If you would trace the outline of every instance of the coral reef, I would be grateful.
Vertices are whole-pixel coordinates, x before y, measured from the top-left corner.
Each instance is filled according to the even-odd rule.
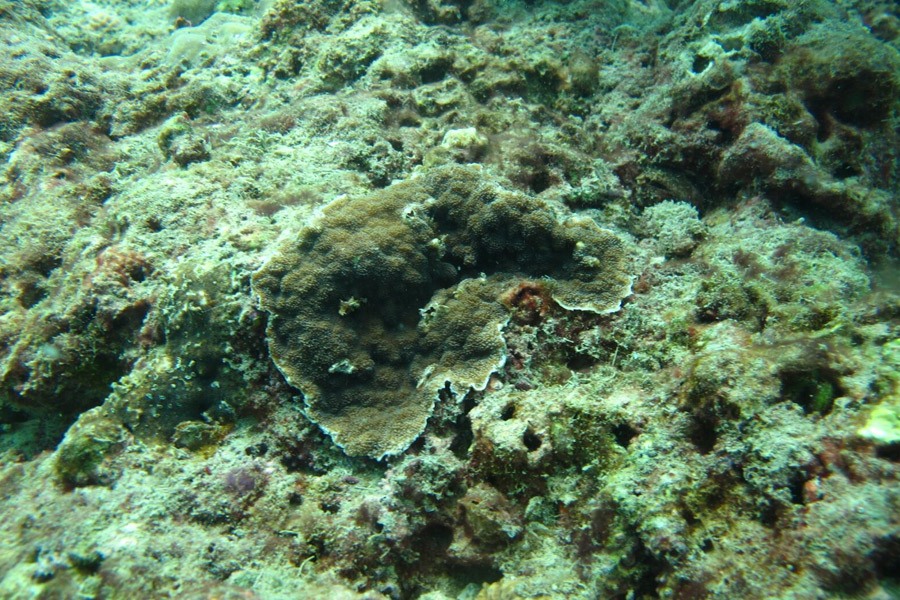
[[[0,0],[0,350],[0,598],[426,598],[891,598],[900,594],[900,248],[898,144],[900,105],[900,12],[882,0],[825,1],[369,0]]]

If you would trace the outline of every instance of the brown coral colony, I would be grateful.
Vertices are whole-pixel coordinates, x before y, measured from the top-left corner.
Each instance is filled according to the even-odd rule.
[[[374,196],[340,202],[325,209],[320,219],[292,240],[254,276],[254,287],[270,316],[268,334],[271,356],[288,380],[305,394],[307,414],[350,454],[380,458],[403,451],[422,431],[440,390],[448,385],[461,397],[470,389],[484,389],[492,372],[505,363],[506,351],[501,332],[510,317],[534,322],[559,298],[568,309],[602,313],[616,310],[630,290],[631,279],[625,272],[620,246],[612,234],[582,219],[553,219],[542,201],[500,189],[476,167],[450,166],[387,188]]]

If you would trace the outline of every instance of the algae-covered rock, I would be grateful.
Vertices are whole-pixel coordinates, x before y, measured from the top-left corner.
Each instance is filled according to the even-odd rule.
[[[477,542],[489,545],[498,544],[512,540],[521,535],[522,529],[519,516],[513,513],[507,499],[490,485],[482,483],[470,489],[459,502],[465,514],[465,519],[473,537]]]
[[[117,476],[116,469],[110,466],[113,457],[122,451],[128,439],[128,435],[122,424],[112,417],[101,407],[96,407],[82,414],[76,422],[69,430],[57,449],[54,459],[54,470],[61,483],[67,486],[77,487],[91,485],[110,485]]]
[[[704,228],[695,207],[685,202],[678,202],[667,200],[644,210],[643,216],[644,220],[643,228],[655,241],[655,247],[666,256],[688,256],[697,245],[704,232]]]
[[[290,382],[304,392],[308,415],[351,455],[384,456],[401,452],[422,432],[439,390],[448,384],[458,393],[484,388],[491,373],[504,362],[504,345],[500,332],[509,315],[500,298],[521,277],[548,277],[553,298],[567,308],[601,313],[615,310],[630,290],[630,278],[625,274],[622,246],[617,237],[587,219],[557,219],[548,205],[523,195],[504,192],[483,181],[480,169],[469,167],[449,167],[394,185],[371,197],[338,200],[323,210],[321,217],[292,240],[253,277],[263,307],[271,314],[268,329],[269,346],[274,361]]]

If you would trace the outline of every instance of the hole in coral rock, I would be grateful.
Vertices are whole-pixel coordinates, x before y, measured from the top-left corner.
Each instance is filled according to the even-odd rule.
[[[418,73],[423,84],[427,84],[436,83],[446,78],[449,71],[452,66],[452,59],[445,59],[436,61],[422,68]]]
[[[62,263],[62,257],[54,253],[48,252],[46,254],[42,254],[34,260],[31,264],[27,265],[28,268],[41,275],[46,278],[50,276]]]
[[[20,305],[24,308],[28,309],[36,305],[48,295],[48,291],[44,288],[43,281],[35,280],[27,280],[18,284],[19,292],[18,300]]]
[[[875,549],[871,556],[874,566],[876,576],[883,587],[891,590],[900,591],[900,538],[892,535],[876,540]]]
[[[797,473],[792,479],[789,485],[789,489],[791,497],[791,502],[796,505],[801,505],[805,503],[804,498],[805,498],[804,489],[806,479],[802,473]]]
[[[433,523],[426,526],[418,537],[416,545],[421,555],[435,557],[444,555],[452,542],[453,538],[453,532],[452,528],[446,525],[438,523]]]
[[[655,556],[641,543],[622,559],[623,565],[632,567],[635,575],[627,596],[623,593],[621,597],[646,598],[659,597],[657,590],[662,574],[666,572],[666,563]],[[615,597],[620,597],[618,593]]]
[[[829,88],[827,96],[833,103],[834,113],[837,118],[844,122],[860,126],[868,126],[875,125],[888,115],[890,103],[888,99],[890,94],[886,93],[887,87],[882,88],[879,82],[880,78],[878,73],[862,71],[853,76],[835,80]]]
[[[612,429],[612,433],[617,444],[624,448],[628,447],[632,438],[637,435],[638,432],[632,427],[626,423],[622,423],[614,426]]]
[[[471,420],[468,415],[475,406],[476,402],[473,394],[466,394],[463,399],[461,412],[456,419],[455,426],[455,434],[449,448],[458,459],[463,460],[468,456],[468,450],[474,439]]]
[[[693,511],[689,508],[684,508],[681,510],[681,514],[688,526],[693,526],[699,523],[699,519],[698,519]]]
[[[835,127],[835,123],[833,118],[821,105],[813,103],[809,108],[816,121],[816,140],[821,143],[826,141],[833,135]]]
[[[843,394],[843,389],[839,382],[838,375],[835,371],[827,368],[816,368],[808,370],[792,369],[785,370],[780,373],[782,397],[801,406],[806,414],[816,413],[824,415],[829,414],[833,407],[834,399]]]
[[[463,588],[473,585],[479,586],[499,581],[503,576],[502,571],[491,566],[481,563],[476,563],[471,565],[459,566],[455,566],[450,569],[448,575]],[[487,597],[483,593],[478,597]]]
[[[767,501],[765,505],[761,507],[758,516],[759,521],[765,526],[772,528],[777,524],[779,516],[778,506],[773,501]]]
[[[589,371],[598,361],[591,356],[586,354],[575,353],[572,357],[568,359],[566,365],[570,370],[581,373]]]
[[[693,61],[691,69],[693,73],[700,73],[704,71],[713,62],[710,58],[703,56],[697,55]]]
[[[528,187],[533,193],[538,194],[548,189],[551,185],[551,177],[549,172],[545,170],[541,170],[534,173],[528,178]]]
[[[895,462],[900,462],[900,443],[894,443],[884,446],[879,446],[876,450],[876,456],[883,459]]]
[[[247,456],[256,457],[261,457],[265,456],[268,451],[268,445],[264,442],[258,442],[260,443],[245,447],[244,451]]]
[[[542,441],[539,436],[534,433],[529,427],[523,434],[523,443],[529,451],[534,451],[538,449],[542,445]]]
[[[515,415],[516,410],[514,404],[507,404],[502,410],[500,415],[500,419],[505,421],[512,419]]]
[[[457,417],[455,430],[456,434],[451,442],[450,449],[456,457],[462,460],[466,458],[469,448],[474,440],[474,436],[470,419],[465,413]]]
[[[699,416],[692,424],[688,434],[689,438],[701,454],[708,454],[714,447],[717,441],[716,420],[705,416]]]

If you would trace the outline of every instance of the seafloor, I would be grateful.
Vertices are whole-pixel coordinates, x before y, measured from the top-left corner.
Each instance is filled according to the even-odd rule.
[[[509,599],[900,598],[900,165],[900,9],[890,0],[311,0],[0,0],[0,599]]]

